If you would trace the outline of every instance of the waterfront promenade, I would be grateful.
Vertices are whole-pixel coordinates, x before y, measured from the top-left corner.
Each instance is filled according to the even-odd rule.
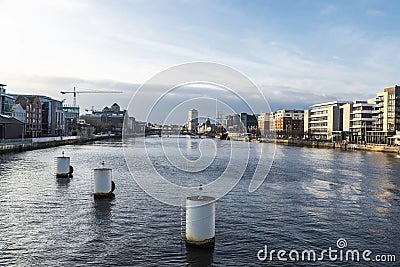
[[[321,148],[326,148],[346,150],[374,151],[377,152],[400,153],[400,146],[380,144],[354,144],[343,142],[329,142],[311,141],[295,139],[268,139],[268,141],[274,142],[278,144],[284,145],[304,147]]]
[[[0,140],[0,154],[15,152],[21,152],[31,150],[74,144],[80,144],[92,141],[102,140],[112,138],[120,138],[120,136],[110,135],[96,135],[91,137],[75,136],[53,137],[35,138],[31,138],[8,140]],[[329,142],[311,141],[295,139],[269,139],[263,139],[263,141],[271,142],[282,145],[316,148],[338,149],[343,150],[347,150],[370,151],[379,152],[396,153],[400,154],[400,146],[387,145],[383,144],[354,144],[342,142]]]
[[[95,135],[90,137],[86,136],[64,136],[54,137],[32,138],[16,139],[4,140],[0,140],[0,154],[15,152],[20,152],[38,149],[48,148],[53,147],[67,145],[76,144],[80,144],[88,142],[106,139],[113,138],[119,138],[114,135]]]

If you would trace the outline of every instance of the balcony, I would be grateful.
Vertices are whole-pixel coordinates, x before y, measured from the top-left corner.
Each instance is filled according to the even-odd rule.
[[[373,128],[372,125],[366,125],[368,126],[362,125],[354,125],[350,126],[350,129],[363,129],[368,128],[366,129],[371,129]]]
[[[311,131],[311,134],[314,135],[326,135],[328,134],[327,130],[326,132],[322,131],[323,132],[319,131]]]
[[[329,127],[327,126],[311,126],[308,128],[312,130],[315,129],[326,129]]]
[[[328,107],[319,107],[321,108],[317,107],[312,109],[311,108],[311,113],[322,112],[326,111],[326,112],[328,111]]]
[[[375,121],[375,119],[373,118],[354,118],[349,120],[352,122],[359,121],[363,121],[368,122]]]
[[[352,110],[354,111],[350,114],[371,114],[373,110]]]
[[[320,123],[326,123],[329,121],[327,120],[312,120],[308,122],[311,124]]]
[[[320,114],[311,114],[310,118],[311,117],[312,118],[327,117],[328,117],[328,114],[326,113],[322,113]]]

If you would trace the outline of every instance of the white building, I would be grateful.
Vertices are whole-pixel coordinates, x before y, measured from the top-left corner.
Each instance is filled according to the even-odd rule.
[[[192,109],[188,111],[188,129],[189,131],[193,131],[197,128],[198,124],[198,111],[196,109]]]
[[[374,104],[369,103],[366,101],[352,101],[354,102],[345,104],[340,107],[343,118],[343,132],[347,139],[355,142],[366,141],[366,135],[367,131],[371,131],[373,126],[373,114]]]
[[[308,129],[309,133],[311,139],[324,140],[333,140],[335,135],[341,134],[342,129],[343,125],[340,113],[340,106],[345,104],[348,102],[344,102],[332,101],[334,102],[329,102],[318,104],[312,106],[307,120],[309,124],[304,126],[304,129]]]
[[[395,86],[388,87],[383,90],[383,92],[378,93],[376,98],[370,100],[371,103],[372,101],[375,105],[373,113],[374,122],[372,131],[367,132],[367,142],[387,144],[392,144],[393,140],[392,136],[397,135],[397,132],[400,132],[400,86],[394,85]]]
[[[304,136],[305,138],[309,138],[311,135],[311,130],[310,127],[309,129],[310,125],[309,123],[311,119],[310,116],[310,110],[304,110]]]
[[[304,111],[302,110],[292,110],[285,109],[281,110],[278,110],[274,112],[271,113],[272,116],[275,121],[278,120],[280,120],[282,118],[289,118],[295,120],[303,120],[304,116]]]
[[[262,137],[266,137],[269,134],[270,130],[270,119],[271,117],[269,113],[262,113],[257,117],[258,121],[258,126],[260,133]]]
[[[12,117],[24,123],[25,125],[26,121],[26,110],[19,104],[14,104],[12,108]]]

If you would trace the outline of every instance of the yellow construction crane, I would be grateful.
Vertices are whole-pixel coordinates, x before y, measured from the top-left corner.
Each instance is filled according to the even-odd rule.
[[[73,91],[62,91],[59,93],[64,94],[73,94],[73,106],[76,107],[76,99],[78,94],[85,93],[124,93],[121,91],[108,91],[94,90],[90,90],[76,91],[76,86],[75,88],[74,86]]]

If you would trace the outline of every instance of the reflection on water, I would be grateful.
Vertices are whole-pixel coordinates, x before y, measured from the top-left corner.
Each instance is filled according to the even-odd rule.
[[[94,202],[93,206],[94,208],[94,212],[96,220],[102,221],[106,221],[110,219],[111,217],[112,206],[115,205],[111,202],[113,202],[113,200],[105,199],[95,199]]]
[[[56,178],[57,183],[60,187],[64,186],[67,187],[70,183],[72,178]]]
[[[186,247],[186,260],[188,264],[188,266],[195,267],[202,267],[211,266],[213,262],[214,249],[210,248],[202,248]]]
[[[142,139],[131,139],[129,144],[118,141],[104,141],[78,146],[67,146],[0,156],[0,265],[24,265],[70,266],[81,265],[169,266],[258,266],[257,252],[265,246],[276,249],[334,248],[337,238],[345,238],[352,248],[370,249],[375,252],[395,254],[399,251],[400,191],[400,160],[391,154],[332,150],[277,146],[276,156],[269,175],[261,187],[254,193],[248,193],[248,187],[257,163],[256,158],[251,158],[243,177],[232,191],[217,202],[216,211],[216,242],[214,251],[187,248],[181,243],[180,234],[181,216],[179,208],[168,206],[149,197],[135,182],[125,164],[122,147],[143,145]],[[151,138],[148,142],[150,154],[156,161],[156,169],[164,174],[173,182],[188,185],[208,183],[220,175],[227,165],[231,149],[229,141],[216,141],[217,154],[210,167],[196,174],[189,175],[170,167],[160,148],[160,138]],[[93,200],[93,170],[103,159],[113,170],[113,179],[117,184],[115,200]],[[163,140],[168,148],[179,144],[183,155],[196,160],[201,150],[201,139],[178,139],[170,137]],[[54,174],[56,158],[63,150],[70,158],[75,170],[73,179],[57,179]],[[147,177],[149,172],[143,166],[144,155],[141,149],[129,149],[128,154],[136,161],[131,171],[133,175]],[[251,144],[236,141],[233,145],[241,151],[238,156],[247,159],[247,147],[253,152],[274,144]],[[317,265],[334,266],[338,263],[321,262]],[[271,262],[270,266],[280,266],[282,262]],[[182,156],[171,154],[174,161]]]

